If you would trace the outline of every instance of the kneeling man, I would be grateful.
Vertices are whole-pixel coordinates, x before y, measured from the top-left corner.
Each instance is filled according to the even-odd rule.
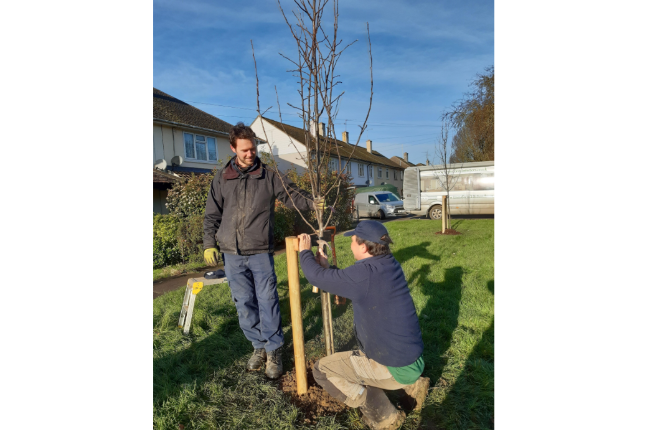
[[[354,327],[359,350],[336,353],[321,359],[314,365],[313,374],[316,381],[332,396],[351,407],[359,407],[363,414],[363,420],[371,429],[395,429],[402,425],[406,415],[394,407],[383,390],[396,390],[403,389],[410,398],[413,409],[420,410],[429,388],[429,378],[420,377],[424,369],[422,336],[416,311],[402,268],[392,255],[389,246],[392,242],[384,225],[376,221],[361,221],[355,229],[343,235],[352,236],[351,249],[356,261],[354,265],[343,270],[330,268],[326,256],[321,253],[315,258],[311,250],[309,235],[301,234],[299,245],[301,268],[308,281],[327,292],[351,299],[354,312]]]

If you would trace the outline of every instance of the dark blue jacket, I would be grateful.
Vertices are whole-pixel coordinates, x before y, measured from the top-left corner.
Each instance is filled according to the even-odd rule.
[[[423,342],[415,307],[404,274],[400,265],[391,254],[372,257],[356,261],[354,265],[344,269],[324,269],[316,261],[311,251],[301,251],[300,256],[301,267],[305,276],[309,282],[327,292],[351,299],[353,303],[355,331],[360,347],[368,357],[385,366],[400,367],[412,364],[423,354]]]

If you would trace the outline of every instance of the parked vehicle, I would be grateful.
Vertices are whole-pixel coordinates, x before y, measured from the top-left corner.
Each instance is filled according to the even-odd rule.
[[[356,194],[354,202],[355,216],[358,220],[361,217],[376,217],[382,219],[389,217],[394,217],[400,215],[406,215],[403,202],[398,196],[391,192],[385,191],[375,191],[373,192],[363,192]]]
[[[447,165],[447,176],[443,165],[411,167],[404,170],[404,209],[415,215],[426,215],[431,219],[442,219],[442,196],[447,194],[446,188],[449,187],[449,206],[450,214],[455,215],[482,214],[494,214],[494,161],[486,162],[459,163]]]

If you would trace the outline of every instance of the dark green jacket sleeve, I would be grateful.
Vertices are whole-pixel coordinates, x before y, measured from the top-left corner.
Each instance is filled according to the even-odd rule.
[[[221,191],[220,181],[221,179],[221,170],[215,176],[213,180],[207,197],[204,221],[203,228],[204,232],[203,239],[203,245],[204,249],[212,248],[216,247],[216,235],[220,225],[222,217],[224,200]]]

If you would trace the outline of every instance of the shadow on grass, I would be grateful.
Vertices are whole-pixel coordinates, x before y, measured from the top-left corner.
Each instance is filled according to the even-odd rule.
[[[494,429],[494,316],[490,325],[482,334],[481,338],[475,346],[463,365],[463,370],[440,406],[430,405],[425,407],[422,412],[422,417],[434,417],[435,422],[423,423],[422,428],[464,429],[468,428],[485,429]],[[494,295],[494,280],[489,280],[486,287]],[[432,384],[436,382],[432,378]]]
[[[188,337],[179,335],[181,329],[173,328],[162,333],[163,337],[171,337],[164,346],[170,350],[153,359],[153,403],[160,405],[168,399],[177,397],[187,387],[200,386],[213,378],[218,371],[229,367],[241,360],[248,358],[253,351],[251,344],[245,337],[240,327],[236,309],[232,301],[219,305],[210,300],[202,300],[201,312],[205,317],[200,319],[197,310]],[[294,368],[293,345],[293,334],[290,321],[291,316],[287,281],[280,281],[277,286],[280,297],[280,310],[284,332],[283,364],[285,372]],[[305,342],[321,334],[322,330],[321,306],[319,304],[303,314],[306,329],[304,335]],[[319,296],[311,292],[311,288],[304,288],[305,279],[301,277],[301,300],[303,311],[307,302],[314,300],[320,301]],[[334,319],[343,314],[349,305],[349,300],[344,306],[337,306],[332,303],[332,315]],[[182,299],[178,302],[178,311],[166,316],[173,321],[178,321]],[[162,345],[166,340],[160,339],[154,342],[154,347]],[[197,340],[202,332],[209,332],[208,336]],[[154,318],[154,326],[158,325],[162,317]],[[315,316],[317,320],[309,327],[309,323]]]
[[[190,346],[179,351],[171,351],[158,357],[153,360],[153,398],[154,404],[161,404],[170,398],[177,397],[185,387],[200,386],[210,378],[219,370],[231,366],[234,362],[251,353],[252,349],[250,343],[244,336],[238,324],[237,314],[233,303],[215,307],[210,306],[202,312],[218,322],[218,328],[214,330],[205,338],[197,340],[196,331],[208,331],[212,329],[209,322],[196,320],[192,324],[189,335],[169,340],[165,346],[177,349],[189,343]],[[181,336],[177,333],[168,332],[164,335],[172,337]],[[179,303],[179,311],[172,315],[177,321],[180,311]]]
[[[427,303],[420,313],[420,323],[425,347],[424,358],[426,364],[424,376],[430,377],[433,385],[441,377],[443,369],[447,363],[447,352],[450,347],[453,333],[458,325],[458,318],[462,293],[462,277],[464,272],[463,268],[457,266],[445,269],[443,280],[439,282],[430,282],[424,273],[417,273],[429,270],[424,267],[415,273],[409,282],[419,282],[421,292],[428,297]],[[417,275],[420,279],[415,279]]]
[[[303,336],[305,344],[311,340],[320,337],[320,343],[324,345],[322,337],[323,331],[323,325],[321,301],[320,293],[313,293],[310,287],[302,290],[305,279],[301,277],[301,304],[303,312],[302,316],[303,324]],[[284,333],[285,343],[284,347],[287,352],[288,357],[286,361],[290,365],[289,369],[285,366],[286,371],[294,368],[293,345],[293,331],[290,322],[290,305],[288,297],[281,301],[281,310],[284,322],[284,315],[287,315],[287,320],[284,326],[288,326]],[[330,295],[331,308],[333,321],[345,313],[350,305],[350,300],[347,300],[345,304],[337,305],[334,302],[334,295]],[[305,312],[306,304],[312,301],[317,301],[317,305],[311,306]],[[335,345],[337,339],[335,334]],[[339,344],[338,349],[342,348]]]
[[[423,264],[407,278],[408,284],[412,286],[418,285],[422,294],[428,297],[426,304],[419,314],[420,323],[424,345],[424,352],[425,370],[423,375],[431,378],[432,385],[441,377],[442,371],[447,362],[447,352],[451,344],[452,334],[457,327],[462,291],[462,277],[465,270],[459,266],[445,269],[442,282],[432,282],[429,277],[432,264]],[[415,256],[432,262],[440,261],[440,257],[431,253],[426,249],[430,242],[424,242],[417,245],[402,249],[394,253],[395,258],[402,264]]]

